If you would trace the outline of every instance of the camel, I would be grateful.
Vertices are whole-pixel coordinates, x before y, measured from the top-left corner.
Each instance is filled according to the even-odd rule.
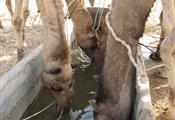
[[[168,80],[169,93],[168,100],[168,109],[167,109],[163,112],[161,116],[166,119],[169,120],[174,120],[175,118],[175,66],[174,68],[175,62],[175,58],[174,54],[175,48],[175,28],[173,28],[172,32],[169,33],[165,39],[160,46],[160,53],[162,60],[166,67],[166,69]]]
[[[74,25],[74,29],[75,39],[76,39],[79,46],[96,64],[96,72],[99,73],[101,72],[101,69],[103,65],[104,57],[105,50],[107,37],[108,33],[108,29],[104,21],[104,17],[108,10],[107,8],[103,10],[103,13],[100,12],[99,17],[98,15],[96,24],[92,22],[95,20],[96,13],[98,9],[96,8],[85,8],[83,1],[67,0],[66,1],[69,12],[69,19],[70,17]],[[100,39],[99,36],[97,34],[99,30],[95,30],[98,26],[98,21],[100,18],[101,14],[103,14],[102,17],[101,23],[99,29],[100,27],[102,35]],[[98,11],[102,11],[102,7],[101,9]]]
[[[92,102],[93,107],[95,112],[95,120],[130,120],[132,117],[132,113],[135,101],[135,81],[136,71],[133,65],[130,61],[128,57],[126,48],[122,45],[114,40],[114,38],[110,32],[107,41],[106,52],[104,64],[103,68],[102,73],[98,81],[98,87],[97,91],[96,102]],[[149,0],[145,1],[141,0],[117,0],[114,2],[114,6],[111,11],[110,18],[110,22],[117,36],[131,46],[132,52],[135,59],[137,51],[138,40],[142,35],[144,30],[145,22],[155,0]]]
[[[175,39],[174,40],[175,34],[175,11],[174,11],[175,9],[174,4],[175,6],[175,2],[174,0],[170,0],[168,3],[166,0],[162,0],[163,13],[162,28],[163,31],[165,36],[166,36],[164,40],[162,42],[160,46],[160,55],[162,60],[166,67],[166,71],[168,79],[169,94],[168,101],[168,108],[162,113],[162,117],[169,120],[174,120],[175,118],[175,83],[175,79],[174,74],[175,76],[174,61],[174,57],[175,43],[174,45]]]
[[[74,32],[75,38],[77,41],[77,43],[84,52],[92,59],[94,58],[94,52],[97,47],[97,41],[99,40],[96,34],[96,32],[94,28],[93,27],[93,21],[91,16],[90,15],[90,14],[85,7],[82,1],[80,0],[65,0],[68,7],[69,13],[69,19],[70,17],[72,21],[74,26]]]
[[[69,86],[70,88],[72,84],[72,80],[71,78],[72,74],[72,70],[71,65],[69,59],[69,51],[68,42],[67,42],[65,33],[64,28],[64,21],[63,3],[59,0],[36,0],[39,9],[41,13],[44,30],[45,36],[46,39],[44,40],[43,49],[44,69],[42,76],[42,81],[46,87],[48,87],[55,98],[56,100],[57,107],[57,111],[60,113],[67,108],[70,104],[70,93]]]
[[[161,32],[160,39],[160,44],[159,42],[158,47],[156,51],[156,52],[150,55],[150,58],[154,60],[159,60],[161,59],[159,51],[160,51],[160,46],[162,42],[167,35],[173,28],[175,25],[175,19],[174,21],[175,13],[174,4],[174,0],[171,0],[168,2],[164,0],[161,0],[162,4],[162,11],[160,15]]]

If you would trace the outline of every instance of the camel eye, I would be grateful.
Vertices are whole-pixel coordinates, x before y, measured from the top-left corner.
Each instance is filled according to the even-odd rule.
[[[57,74],[61,73],[62,69],[61,69],[57,67],[55,68],[53,68],[48,72],[52,74]]]

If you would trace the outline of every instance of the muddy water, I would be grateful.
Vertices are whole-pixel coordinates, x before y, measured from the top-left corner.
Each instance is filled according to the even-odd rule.
[[[90,105],[89,100],[91,100],[94,98],[95,94],[96,82],[93,78],[92,76],[94,72],[94,65],[92,64],[90,64],[90,60],[81,52],[79,52],[81,53],[75,56],[78,56],[78,60],[80,63],[80,64],[74,71],[73,79],[75,81],[73,89],[72,102],[71,108],[69,113],[64,114],[60,120],[91,120],[93,119],[93,115],[92,108]],[[44,87],[40,90],[40,92],[34,101],[24,113],[22,119],[26,118],[36,113],[44,108],[54,101],[54,99],[48,89]],[[59,115],[56,111],[55,102],[53,105],[43,112],[30,119],[31,120],[58,120],[59,116]],[[72,59],[75,60],[75,58]],[[77,58],[76,61],[77,63]]]

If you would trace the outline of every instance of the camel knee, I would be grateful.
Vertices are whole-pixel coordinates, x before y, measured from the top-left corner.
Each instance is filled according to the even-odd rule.
[[[23,19],[19,17],[14,17],[12,20],[12,24],[15,30],[19,31],[22,26]]]
[[[19,17],[13,17],[12,22],[13,28],[15,33],[16,39],[16,43],[17,49],[20,51],[24,51],[20,49],[23,49],[24,45],[24,35],[22,26],[23,22],[23,19]],[[22,52],[17,52],[20,53]]]

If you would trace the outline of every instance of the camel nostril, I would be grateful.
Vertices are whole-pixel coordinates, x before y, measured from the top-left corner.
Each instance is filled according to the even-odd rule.
[[[63,88],[62,87],[56,88],[55,89],[52,85],[51,90],[58,92],[64,91],[63,90]]]

